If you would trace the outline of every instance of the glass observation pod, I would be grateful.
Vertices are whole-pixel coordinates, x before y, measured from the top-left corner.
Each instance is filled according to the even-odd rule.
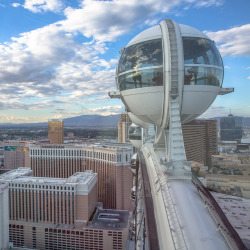
[[[127,46],[123,50],[117,68],[116,76],[117,86],[121,94],[121,98],[128,109],[138,118],[145,122],[157,125],[163,127],[167,127],[167,123],[163,121],[168,116],[167,112],[168,108],[168,100],[172,90],[171,86],[177,85],[177,88],[181,118],[182,123],[187,122],[197,117],[205,111],[212,103],[220,91],[223,80],[223,65],[221,57],[213,41],[212,41],[201,32],[189,26],[178,24],[171,20],[167,19],[156,26],[150,28],[142,32],[129,42]]]
[[[135,148],[140,149],[142,145],[142,128],[132,123],[129,129],[129,139],[131,143]]]

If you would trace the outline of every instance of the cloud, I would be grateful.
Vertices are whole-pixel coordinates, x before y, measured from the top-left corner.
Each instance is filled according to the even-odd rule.
[[[250,79],[250,76],[247,78]]]
[[[213,105],[209,107],[206,112],[202,114],[199,118],[207,119],[211,118],[227,116],[231,113],[231,114],[241,116],[248,116],[248,114],[245,109],[245,107],[237,108],[233,108],[221,106],[213,106]]]
[[[206,7],[217,6],[221,6],[223,3],[223,1],[217,0],[209,0],[205,1],[201,0],[203,1],[196,1],[198,2],[194,5],[197,7]]]
[[[112,59],[106,60],[100,57],[107,49],[105,43],[92,41],[83,43],[78,42],[74,39],[76,35],[65,30],[59,25],[55,23],[30,32],[23,33],[17,38],[13,37],[11,42],[0,45],[0,80],[1,86],[0,97],[6,100],[12,98],[43,98],[50,97],[59,98],[66,95],[69,100],[79,98],[83,99],[87,95],[99,94],[107,95],[107,91],[115,85],[115,74],[114,67],[117,63],[117,59]]]
[[[18,3],[13,3],[12,6],[14,7],[18,7],[22,4]]]
[[[72,57],[75,53],[77,46],[72,39],[68,38],[65,33],[56,27],[56,25],[50,25],[43,28],[21,34],[19,38],[12,38],[12,42],[0,45],[0,78],[2,83],[25,82],[34,82],[49,81],[53,76],[51,66],[55,66],[62,61]],[[71,49],[73,45],[74,49]]]
[[[86,110],[86,114],[98,114],[106,116],[109,115],[119,114],[123,112],[124,112],[124,107],[120,105],[116,105],[118,106],[107,106],[95,108],[90,109]]]
[[[20,122],[21,123],[30,121],[30,118],[28,117],[17,118],[13,116],[8,116],[7,115],[6,120],[13,123],[14,121],[15,123]]]
[[[229,108],[222,106],[211,106],[198,118],[210,118],[223,116],[227,116],[229,114],[230,110]]]
[[[2,111],[5,110],[45,110],[52,107],[55,107],[56,104],[61,104],[66,105],[67,103],[65,99],[65,102],[64,102],[53,100],[36,101],[30,102],[26,103],[28,102],[21,101],[17,99],[11,99],[7,101],[0,101],[0,108]]]
[[[24,8],[29,10],[30,11],[35,13],[44,12],[49,12],[47,11],[56,12],[60,12],[64,6],[61,0],[25,0],[25,2],[23,6]],[[14,7],[16,7],[15,5]]]
[[[229,55],[234,56],[249,56],[250,54],[250,48],[249,44],[250,36],[250,23],[239,27],[235,27],[227,30],[216,31],[218,32],[205,31],[206,35],[215,41],[218,45],[220,51],[223,56]]]
[[[81,108],[80,110],[76,111],[77,110],[71,111],[72,110],[68,111],[68,110],[63,108],[61,109],[55,109],[55,111],[51,112],[55,116],[62,118],[64,118],[82,115],[85,114],[85,115],[88,114],[88,115],[97,114],[106,116],[109,115],[119,114],[122,112],[124,112],[124,107],[121,105],[113,105],[115,106],[111,106],[93,107],[89,107]]]
[[[13,121],[14,119],[14,117],[13,116],[9,116],[5,118],[8,120],[6,121]]]
[[[230,69],[230,66],[224,66],[225,69]]]
[[[89,38],[92,37],[96,40],[103,41],[114,41],[116,38],[129,32],[132,27],[143,24],[147,26],[155,24],[159,21],[156,15],[168,13],[171,9],[182,4],[198,3],[202,1],[188,0],[171,0],[167,1],[163,0],[132,0],[128,1],[124,0],[103,1],[91,0],[83,0],[81,3],[81,8],[75,9],[70,7],[66,8],[64,12],[67,19],[61,22],[62,26],[66,29],[73,32],[74,31],[80,32],[85,36]],[[209,6],[216,5],[217,1],[209,1]]]

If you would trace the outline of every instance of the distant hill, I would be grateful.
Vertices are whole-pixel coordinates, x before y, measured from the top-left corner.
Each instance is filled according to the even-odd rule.
[[[116,115],[103,116],[99,115],[85,115],[79,116],[63,119],[64,121],[64,127],[117,127],[118,122],[121,118],[120,114]],[[48,123],[44,122],[45,123],[30,123],[20,124],[4,123],[0,123],[0,127],[9,127],[7,128],[16,127],[47,127]],[[243,126],[249,126],[250,128],[250,117],[243,117]],[[214,120],[215,119],[218,121],[218,126],[220,123],[220,117],[214,117],[214,118],[210,118],[210,120]]]
[[[85,115],[74,117],[63,119],[64,123],[64,127],[117,127],[118,123],[119,119],[120,121],[121,115],[119,114],[117,115],[102,116],[100,115]],[[7,128],[16,127],[47,127],[48,123],[46,122],[42,122],[44,123],[28,123],[20,124],[4,123],[0,123],[1,128],[2,127],[9,127]]]
[[[242,125],[245,126],[250,127],[250,117],[243,117],[242,121]],[[217,120],[218,124],[219,127],[220,125],[220,117],[216,117],[208,119],[211,120]]]
[[[121,117],[120,113],[119,115],[111,115],[107,116],[95,115],[85,115],[69,118],[64,119],[64,126],[67,127],[67,126],[72,127],[72,126],[77,127],[117,127],[118,123],[118,122],[121,118]]]

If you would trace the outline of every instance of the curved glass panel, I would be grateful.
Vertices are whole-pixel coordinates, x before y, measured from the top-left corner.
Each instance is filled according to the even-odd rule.
[[[223,70],[221,69],[211,67],[193,66],[185,66],[184,85],[205,85],[220,86],[222,85],[223,75]]]
[[[139,88],[143,87],[162,86],[163,84],[163,69],[161,68],[152,68],[154,69],[149,69],[134,71],[120,75],[118,78],[119,89],[120,91],[128,89]]]
[[[184,64],[200,64],[215,65],[221,67],[223,67],[222,61],[219,53],[214,43],[210,40],[202,38],[192,37],[183,37],[184,60]]]
[[[129,139],[132,140],[141,140],[142,138],[141,131],[141,127],[137,127],[131,126],[129,129]]]
[[[162,49],[162,40],[160,39],[154,39],[156,40],[152,40],[139,43],[126,48],[120,58],[118,68],[118,73],[121,73],[129,70],[152,66],[158,66],[163,64]]]

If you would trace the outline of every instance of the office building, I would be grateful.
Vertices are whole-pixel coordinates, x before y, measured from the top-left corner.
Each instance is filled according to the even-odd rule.
[[[8,184],[0,180],[0,249],[7,249],[9,246],[9,220],[8,201]]]
[[[121,115],[121,119],[118,123],[118,142],[120,142],[124,143],[129,141],[128,138],[128,133],[130,125],[132,124],[128,115],[129,114],[123,113]]]
[[[34,144],[34,142],[24,141],[4,141],[4,165],[5,169],[10,169],[8,170],[16,169],[20,167],[29,167],[31,166],[30,159],[29,150],[29,146],[32,144]]]
[[[42,249],[124,249],[128,231],[128,211],[104,210],[100,208],[96,209],[97,201],[97,174],[90,171],[81,172],[76,173],[68,178],[45,178],[31,177],[30,175],[31,169],[23,168],[5,174],[0,176],[0,181],[4,178],[9,185],[9,193],[10,241],[17,247],[21,247],[25,246],[29,248]]]
[[[221,141],[231,141],[238,140],[242,139],[242,135],[243,131],[242,126],[242,117],[234,116],[231,114],[230,114],[226,117],[221,117],[220,120],[220,131]]]
[[[194,120],[190,122],[182,125],[183,135],[186,154],[188,161],[194,161],[200,163],[205,166],[212,167],[212,155],[218,155],[217,128],[217,120]]]
[[[98,144],[94,145],[68,145],[34,145],[30,148],[31,166],[34,176],[39,177],[67,178],[77,172],[83,172],[86,170],[91,170],[98,174],[98,201],[103,203],[103,208],[113,209],[130,210],[132,206],[131,201],[129,198],[132,185],[132,174],[129,168],[130,166],[130,160],[133,154],[131,145],[102,145]]]
[[[64,142],[64,122],[61,120],[55,119],[53,119],[48,121],[48,138],[51,144],[63,144]]]

